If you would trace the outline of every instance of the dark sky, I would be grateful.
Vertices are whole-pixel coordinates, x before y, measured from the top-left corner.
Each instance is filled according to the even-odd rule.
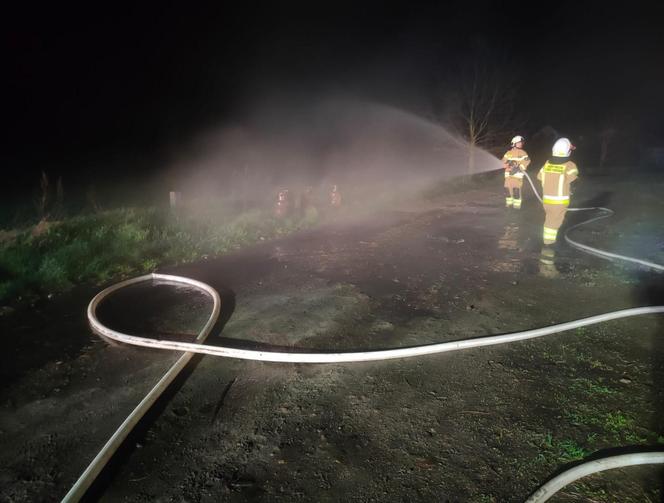
[[[664,9],[661,2],[631,2],[610,6],[605,2],[377,2],[216,2],[206,6],[194,3],[122,6],[118,3],[39,7],[32,5],[2,16],[3,61],[4,145],[0,161],[18,174],[16,180],[28,179],[46,165],[65,172],[116,158],[132,157],[152,159],[205,128],[239,120],[248,106],[272,97],[310,99],[331,92],[355,95],[420,110],[426,107],[436,74],[454,71],[481,47],[521,75],[520,100],[530,133],[547,124],[570,134],[590,134],[608,117],[618,117],[647,144],[664,144],[662,83],[664,79]]]

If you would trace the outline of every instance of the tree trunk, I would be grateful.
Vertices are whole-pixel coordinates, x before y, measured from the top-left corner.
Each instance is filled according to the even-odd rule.
[[[471,138],[468,143],[468,158],[467,171],[467,175],[472,175],[475,171],[475,139]]]

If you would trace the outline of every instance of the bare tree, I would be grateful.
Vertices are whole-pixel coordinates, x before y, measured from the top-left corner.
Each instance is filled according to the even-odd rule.
[[[514,70],[514,66],[485,52],[478,52],[476,56],[471,58],[469,63],[464,65],[451,75],[443,78],[443,93],[447,94],[445,114],[453,127],[467,143],[467,174],[475,173],[475,148],[483,148],[489,150],[505,144],[507,140],[523,122],[518,116],[516,107],[518,84],[518,77]]]

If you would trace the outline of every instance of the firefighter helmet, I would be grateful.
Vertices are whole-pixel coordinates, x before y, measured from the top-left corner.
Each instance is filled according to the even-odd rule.
[[[553,156],[558,157],[569,157],[571,153],[575,148],[572,144],[568,138],[560,138],[555,142],[553,146],[552,151]]]
[[[518,135],[514,137],[513,137],[511,141],[511,146],[515,146],[516,144],[520,142],[524,142],[524,140],[523,136]]]

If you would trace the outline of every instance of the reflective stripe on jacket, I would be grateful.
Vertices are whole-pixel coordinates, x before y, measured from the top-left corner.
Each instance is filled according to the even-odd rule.
[[[575,163],[571,161],[567,161],[562,163],[554,163],[548,160],[538,173],[537,178],[541,181],[543,193],[542,201],[546,204],[568,205],[570,197],[570,184],[578,178],[578,169]]]

